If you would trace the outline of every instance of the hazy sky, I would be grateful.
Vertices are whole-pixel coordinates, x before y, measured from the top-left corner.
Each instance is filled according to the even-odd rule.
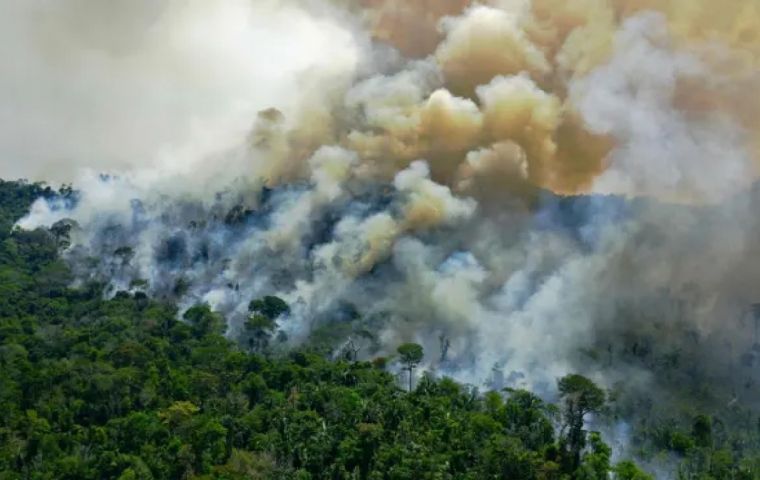
[[[177,150],[209,151],[242,135],[251,124],[257,110],[271,106],[288,107],[297,75],[313,67],[353,62],[350,34],[324,19],[316,19],[280,1],[121,0],[0,0],[0,109],[0,178],[25,177],[52,180],[72,180],[82,166],[103,170],[131,165],[149,165]]]

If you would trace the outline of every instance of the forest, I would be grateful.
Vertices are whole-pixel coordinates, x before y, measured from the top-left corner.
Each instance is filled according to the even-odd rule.
[[[178,315],[178,307],[170,301],[155,299],[140,291],[104,296],[105,285],[92,282],[72,289],[70,268],[60,257],[56,233],[43,229],[28,231],[12,227],[36,197],[58,195],[45,185],[2,181],[0,188],[0,435],[0,479],[474,479],[654,479],[631,460],[613,461],[612,450],[599,433],[587,428],[592,416],[598,425],[613,414],[614,397],[580,374],[557,379],[558,403],[552,404],[525,390],[486,391],[427,374],[415,377],[415,367],[426,354],[418,344],[403,344],[394,357],[359,361],[349,355],[336,357],[315,342],[287,352],[271,347],[270,337],[278,318],[289,306],[275,296],[251,300],[245,336],[235,341],[224,336],[224,318],[201,303]],[[690,425],[650,434],[644,441],[651,457],[658,453],[673,458],[679,479],[760,479],[756,452],[760,433],[758,421],[754,438],[739,440],[714,430],[718,420],[698,414]],[[644,457],[633,447],[627,455]],[[397,376],[387,366],[397,364]]]
[[[554,478],[601,479],[613,472],[617,479],[650,479],[630,461],[611,464],[611,452],[598,433],[585,431],[584,418],[603,409],[606,394],[586,378],[574,374],[558,380],[564,403],[550,406],[528,391],[481,392],[445,378],[423,377],[410,388],[385,369],[387,361],[402,361],[410,375],[424,352],[414,343],[400,347],[398,359],[378,358],[371,362],[329,359],[315,347],[277,354],[264,347],[267,325],[275,320],[282,302],[270,297],[251,302],[250,341],[242,346],[224,337],[223,319],[204,305],[196,305],[179,318],[177,306],[148,298],[146,294],[121,292],[104,300],[102,284],[69,289],[70,273],[59,256],[54,234],[44,230],[26,231],[11,228],[36,196],[52,194],[51,189],[35,184],[4,182],[0,186],[0,216],[4,227],[0,243],[0,446],[0,479],[148,479],[191,478],[246,479],[417,479]]]

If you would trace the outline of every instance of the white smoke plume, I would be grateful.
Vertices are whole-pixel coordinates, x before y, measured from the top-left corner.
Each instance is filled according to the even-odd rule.
[[[24,176],[45,180],[76,180],[80,169],[93,169],[97,172],[156,166],[181,171],[213,168],[211,162],[199,163],[199,158],[234,144],[245,134],[258,110],[274,106],[284,110],[293,109],[300,83],[299,76],[313,68],[330,77],[349,74],[358,60],[357,45],[349,31],[336,21],[311,15],[299,7],[276,1],[225,0],[221,2],[162,0],[117,0],[109,3],[90,0],[2,0],[0,22],[0,89],[2,93],[0,148],[4,178]]]

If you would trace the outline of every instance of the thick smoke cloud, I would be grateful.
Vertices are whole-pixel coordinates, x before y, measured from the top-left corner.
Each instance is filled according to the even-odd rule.
[[[671,41],[664,18],[656,14],[642,14],[625,23],[615,42],[615,55],[609,63],[598,68],[572,86],[578,107],[591,131],[614,138],[616,146],[610,154],[611,167],[596,179],[596,188],[603,191],[650,194],[662,198],[684,195],[688,198],[715,199],[732,192],[752,176],[752,164],[745,131],[739,121],[720,110],[693,111],[688,108],[674,108],[679,82],[706,83],[712,81],[712,72],[696,56],[673,51],[667,47]]]
[[[587,373],[606,387],[620,390],[624,409],[657,391],[664,409],[671,392],[712,382],[723,406],[734,400],[751,407],[758,397],[757,352],[749,306],[757,301],[758,265],[757,179],[760,106],[757,101],[760,13],[754,2],[699,0],[494,0],[486,2],[298,1],[274,3],[221,2],[183,10],[170,3],[151,14],[158,33],[131,36],[114,32],[109,49],[135,48],[134,42],[157,42],[163,55],[140,54],[108,61],[132,69],[125,82],[154,81],[175,53],[209,57],[200,77],[163,77],[167,89],[142,90],[146,106],[167,90],[193,97],[184,107],[203,106],[214,114],[241,113],[245,122],[202,124],[201,131],[215,140],[213,150],[182,145],[157,156],[157,166],[79,177],[77,199],[38,200],[20,227],[50,226],[67,218],[74,222],[66,252],[79,282],[106,280],[115,291],[149,289],[154,295],[177,299],[184,308],[202,300],[228,316],[230,337],[240,333],[250,299],[276,293],[290,303],[293,311],[279,322],[290,346],[307,342],[314,331],[340,342],[361,338],[364,358],[392,354],[399,342],[416,341],[425,345],[427,369],[479,385],[532,387],[551,396],[555,378],[573,370]],[[108,158],[109,148],[155,147],[152,137],[171,138],[161,127],[170,118],[182,123],[196,113],[180,109],[145,132],[125,127],[124,117],[96,119],[119,140],[106,139],[100,152],[80,135],[77,115],[69,136],[40,130],[57,154],[57,138]],[[234,8],[251,13],[252,25],[273,21],[260,39],[244,22],[216,47],[205,45],[208,24],[189,21],[201,10]],[[20,114],[60,118],[64,97],[27,105]],[[260,41],[228,56],[218,55],[250,35]],[[278,66],[285,53],[269,51],[278,38],[297,56]],[[58,69],[55,58],[34,58],[38,69]],[[42,148],[15,132],[14,148]],[[187,161],[181,175],[165,175],[169,165]],[[81,79],[55,77],[67,88],[82,87]],[[100,109],[104,100],[97,89],[85,97]],[[84,154],[82,163],[101,171],[113,164],[92,162]],[[642,418],[659,404],[648,402]],[[44,22],[33,34],[48,32]]]

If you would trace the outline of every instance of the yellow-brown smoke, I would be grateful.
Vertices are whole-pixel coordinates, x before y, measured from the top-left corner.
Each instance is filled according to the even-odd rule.
[[[362,0],[362,5],[369,14],[370,27],[374,37],[395,47],[404,55],[414,58],[421,58],[431,53],[442,39],[437,26],[441,18],[460,14],[472,0]]]
[[[322,144],[336,144],[358,154],[357,172],[388,180],[419,158],[428,161],[432,180],[481,199],[546,189],[562,193],[587,192],[615,161],[616,151],[630,141],[611,129],[590,127],[577,97],[571,94],[572,85],[588,77],[618,54],[618,35],[626,20],[649,11],[659,12],[666,20],[667,38],[644,38],[656,48],[688,55],[701,65],[702,73],[684,74],[678,69],[672,90],[662,93],[663,108],[682,121],[707,123],[722,119],[736,128],[751,154],[751,170],[755,172],[760,154],[760,99],[753,93],[760,82],[760,1],[753,0],[492,0],[475,4],[466,0],[363,0],[364,20],[375,39],[394,46],[409,62],[397,72],[360,79],[337,95],[331,90],[329,102],[311,102],[285,132],[278,131],[288,148],[276,142],[277,152],[268,164],[277,166],[273,180],[289,178],[288,172],[298,172],[312,152]],[[688,178],[674,181],[674,189],[684,189],[686,200],[699,201],[699,192],[687,186]],[[663,187],[648,189],[635,182],[628,193],[661,194]]]

